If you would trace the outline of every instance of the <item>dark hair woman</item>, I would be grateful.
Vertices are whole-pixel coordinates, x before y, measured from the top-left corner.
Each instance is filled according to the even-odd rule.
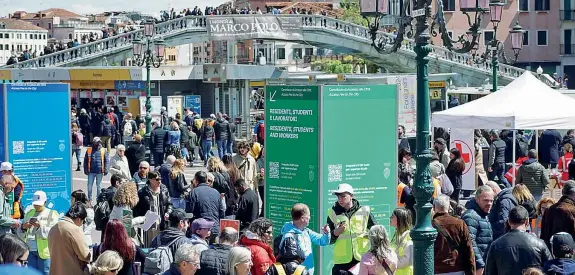
[[[27,244],[15,235],[8,233],[0,236],[0,257],[1,261],[0,264],[11,264],[21,266],[27,266],[29,252],[29,248]]]
[[[87,246],[91,246],[93,244],[91,236],[92,231],[96,228],[94,221],[95,212],[85,192],[81,189],[72,192],[71,197],[72,203],[79,202],[84,204],[87,214],[86,219],[81,227],[84,233],[85,243]]]
[[[121,275],[128,275],[135,274],[133,267],[134,262],[139,262],[143,264],[145,260],[145,254],[132,240],[128,235],[124,225],[121,221],[113,219],[107,225],[104,234],[104,241],[98,246],[94,246],[94,258],[96,258],[105,251],[110,250],[116,251],[122,257],[124,264],[121,270],[116,274]]]
[[[466,166],[465,162],[461,156],[461,152],[456,148],[452,148],[450,151],[450,161],[446,169],[446,174],[450,180],[453,186],[454,190],[450,197],[453,201],[459,202],[459,196],[462,186],[462,175],[464,170]]]

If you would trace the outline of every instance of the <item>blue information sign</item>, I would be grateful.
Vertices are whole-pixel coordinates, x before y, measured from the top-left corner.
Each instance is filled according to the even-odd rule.
[[[129,81],[123,80],[117,81],[119,80],[115,81],[114,82],[115,90],[144,90],[147,88],[146,81],[130,80]]]
[[[201,115],[201,96],[199,95],[186,95],[185,98],[185,108],[189,109],[188,110],[192,111]]]
[[[7,154],[9,161],[13,164],[15,175],[19,177],[24,184],[24,191],[22,202],[24,208],[31,207],[31,202],[34,191],[41,190],[47,193],[47,207],[56,210],[60,213],[64,213],[69,209],[72,179],[71,170],[71,113],[69,84],[63,83],[20,83],[18,84],[5,84],[4,91],[6,123]],[[34,124],[34,130],[30,130],[29,110],[22,106],[45,106],[49,101],[50,107],[50,118],[43,123]]]

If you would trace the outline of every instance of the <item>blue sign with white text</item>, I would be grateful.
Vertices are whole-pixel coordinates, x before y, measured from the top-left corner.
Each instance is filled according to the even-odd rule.
[[[146,81],[121,80],[114,81],[115,90],[144,90],[147,88]]]
[[[185,98],[185,108],[189,109],[188,110],[192,111],[201,115],[201,96],[199,95],[186,95]]]
[[[34,192],[40,190],[47,193],[47,207],[56,210],[60,213],[66,213],[70,205],[70,195],[72,191],[71,158],[70,91],[69,84],[63,83],[16,83],[14,84],[5,84],[6,128],[8,159],[13,165],[15,174],[24,183],[24,193],[22,199],[22,205],[26,211],[31,205]],[[30,127],[29,109],[22,106],[44,106],[49,109],[49,116],[40,118],[43,122],[34,124],[33,131]]]

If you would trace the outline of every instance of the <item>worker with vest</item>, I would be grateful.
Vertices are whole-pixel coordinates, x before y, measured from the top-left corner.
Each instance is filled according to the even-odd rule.
[[[89,201],[92,201],[92,192],[94,181],[96,181],[97,197],[100,195],[101,189],[101,184],[103,176],[107,175],[109,170],[109,156],[106,148],[103,148],[99,137],[94,137],[92,144],[92,146],[87,148],[84,159],[84,174],[88,176],[88,181],[87,185],[88,191],[88,197]]]
[[[26,242],[30,250],[28,258],[28,266],[37,270],[42,274],[47,275],[49,274],[50,266],[50,256],[48,242],[48,235],[51,228],[56,225],[59,219],[59,215],[57,211],[49,209],[45,206],[47,199],[46,193],[42,191],[36,191],[33,196],[32,200],[32,204],[34,208],[27,212],[24,217],[23,222],[20,229],[16,230],[19,237]]]
[[[362,257],[370,248],[370,242],[367,235],[369,229],[375,224],[375,220],[370,210],[370,206],[360,206],[359,202],[354,198],[354,191],[352,186],[343,182],[337,187],[339,188],[332,193],[337,196],[337,200],[333,207],[328,210],[328,214],[327,223],[331,232],[331,238],[330,242],[333,246],[334,253],[333,258],[334,265],[332,269],[332,275],[347,274],[348,270],[355,266],[360,261]]]
[[[15,219],[21,219],[23,215],[23,208],[21,202],[22,197],[24,192],[24,186],[22,182],[19,178],[14,175],[13,167],[10,162],[3,162],[0,166],[0,170],[2,173],[2,175],[11,175],[13,179],[11,183],[12,191],[7,194],[8,200],[12,209],[11,213],[11,217]]]

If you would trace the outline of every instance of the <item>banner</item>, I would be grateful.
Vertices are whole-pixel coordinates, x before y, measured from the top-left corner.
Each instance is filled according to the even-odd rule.
[[[179,113],[183,120],[183,96],[168,96],[167,99],[167,107],[168,117],[175,118],[177,113]]]
[[[258,15],[254,16],[242,16],[228,17],[220,16],[207,18],[207,31],[209,40],[240,40],[263,39],[271,39],[298,40],[303,39],[302,24],[303,17],[280,17],[273,15]]]
[[[26,209],[32,208],[31,203],[34,191],[42,190],[47,193],[47,207],[56,210],[61,214],[66,212],[69,208],[72,189],[71,161],[70,92],[69,84],[59,83],[22,83],[4,85],[5,116],[5,132],[7,143],[7,158],[13,165],[15,174],[21,179],[25,186],[21,205]],[[30,131],[29,111],[21,106],[44,106],[48,101],[50,106],[50,123],[38,123],[34,125],[34,130]]]
[[[321,221],[324,225],[327,220],[327,211],[336,204],[337,198],[333,193],[341,183],[349,183],[354,189],[354,198],[359,201],[360,205],[369,206],[377,223],[385,226],[389,236],[393,236],[393,229],[390,225],[390,218],[393,210],[396,206],[397,192],[397,119],[397,87],[393,85],[324,85],[322,94],[321,139],[322,144],[321,177]],[[363,135],[353,131],[342,131],[342,125],[353,127],[358,124],[357,117],[370,118],[378,118],[378,127],[371,129],[369,135]],[[321,274],[329,274],[333,264],[333,246],[322,247],[322,265]],[[362,148],[362,144],[370,144],[368,148]],[[341,115],[342,114],[354,114],[353,116]],[[356,145],[350,147],[350,142]]]
[[[450,135],[450,144],[449,148],[457,148],[460,152],[462,157],[466,164],[465,169],[463,172],[462,181],[463,181],[462,190],[476,190],[475,181],[475,157],[474,134],[474,129],[463,129],[451,128]]]
[[[417,85],[417,81],[416,76],[412,75],[399,75],[387,82],[390,84],[396,84],[398,93],[398,124],[405,126],[405,135],[408,137],[414,137],[416,134],[416,105]]]

